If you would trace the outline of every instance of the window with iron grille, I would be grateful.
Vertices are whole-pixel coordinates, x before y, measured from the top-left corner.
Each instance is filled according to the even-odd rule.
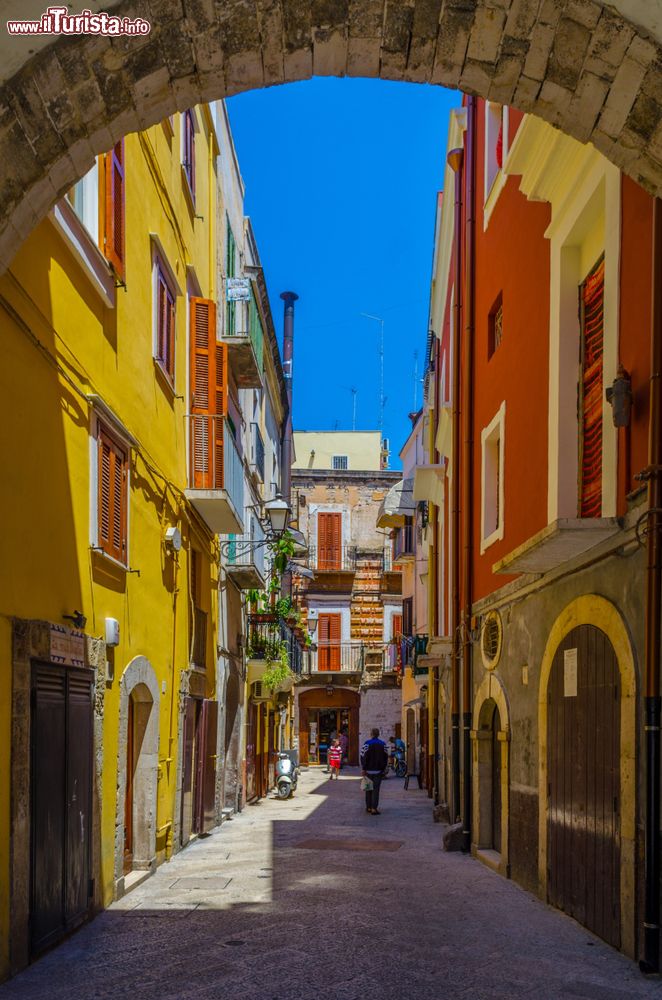
[[[173,388],[175,383],[175,298],[163,267],[159,261],[156,266],[155,301],[155,359]]]
[[[334,470],[348,470],[348,455],[333,455],[333,462],[332,466]]]
[[[191,196],[195,203],[195,127],[194,123],[193,110],[189,109],[184,113],[183,120],[183,159],[182,163]]]
[[[488,319],[488,359],[490,359],[501,343],[503,331],[503,303],[502,294],[499,295],[490,312]]]

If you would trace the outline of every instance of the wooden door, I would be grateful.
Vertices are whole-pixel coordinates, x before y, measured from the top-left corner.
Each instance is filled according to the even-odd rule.
[[[48,664],[37,664],[32,673],[30,748],[31,785],[30,902],[30,952],[34,957],[85,919],[89,912],[91,895],[90,865],[92,804],[92,761],[93,749],[92,684],[90,672]]]
[[[340,613],[320,613],[318,620],[318,671],[337,671],[341,669],[341,633],[342,621]]]
[[[135,731],[134,704],[133,698],[129,697],[127,715],[127,754],[124,811],[124,836],[123,873],[128,874],[133,869],[133,794],[135,763],[134,754],[134,735]]]
[[[189,840],[192,834],[194,826],[194,769],[195,747],[196,717],[196,700],[187,697],[184,712],[181,808],[180,835],[181,844],[185,845]]]
[[[268,746],[267,750],[268,760],[268,769],[267,790],[275,786],[275,781],[275,714],[270,710],[268,722]]]
[[[342,566],[342,513],[318,513],[318,559],[317,568],[321,570],[340,570]]]
[[[426,788],[431,788],[432,780],[432,775],[429,771],[428,750],[428,709],[422,707],[420,711],[420,770],[422,783]]]
[[[267,742],[267,720],[268,716],[266,704],[261,704],[259,716],[260,723],[259,732],[259,738],[260,756],[259,769],[260,786],[259,793],[260,797],[264,797],[267,793],[268,789],[268,772],[269,756]]]
[[[502,808],[501,781],[501,744],[498,738],[501,723],[499,709],[495,706],[492,718],[492,744],[491,751],[492,773],[491,837],[491,846],[496,852],[501,852],[501,830]]]
[[[198,833],[208,833],[216,824],[215,800],[216,796],[217,729],[218,725],[218,703],[213,699],[203,701],[200,712],[200,724],[198,730],[196,780],[196,815],[195,828]]]
[[[255,798],[257,794],[257,777],[256,773],[257,769],[257,705],[249,701],[247,716],[246,753],[246,795],[247,801]]]
[[[615,653],[607,636],[595,626],[583,625],[572,630],[557,649],[549,678],[547,738],[548,742],[548,814],[547,831],[548,897],[550,902],[566,912],[616,948],[620,945],[620,676]]]

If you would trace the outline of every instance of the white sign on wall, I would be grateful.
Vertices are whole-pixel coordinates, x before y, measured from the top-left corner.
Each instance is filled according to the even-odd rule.
[[[578,685],[577,674],[577,669],[578,663],[577,658],[578,652],[577,648],[564,650],[564,697],[576,697]]]
[[[226,297],[227,301],[250,301],[250,279],[242,277],[240,278],[229,278],[226,279]]]

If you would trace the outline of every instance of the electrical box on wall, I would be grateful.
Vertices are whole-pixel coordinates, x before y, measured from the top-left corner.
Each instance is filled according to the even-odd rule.
[[[120,639],[120,626],[118,621],[113,618],[105,618],[105,640],[106,646],[115,647],[119,645]]]

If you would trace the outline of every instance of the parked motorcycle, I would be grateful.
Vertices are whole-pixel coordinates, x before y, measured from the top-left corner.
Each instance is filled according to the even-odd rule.
[[[299,774],[298,768],[289,755],[285,752],[279,752],[277,756],[276,765],[276,779],[277,793],[279,798],[284,800],[290,797],[296,790]]]

